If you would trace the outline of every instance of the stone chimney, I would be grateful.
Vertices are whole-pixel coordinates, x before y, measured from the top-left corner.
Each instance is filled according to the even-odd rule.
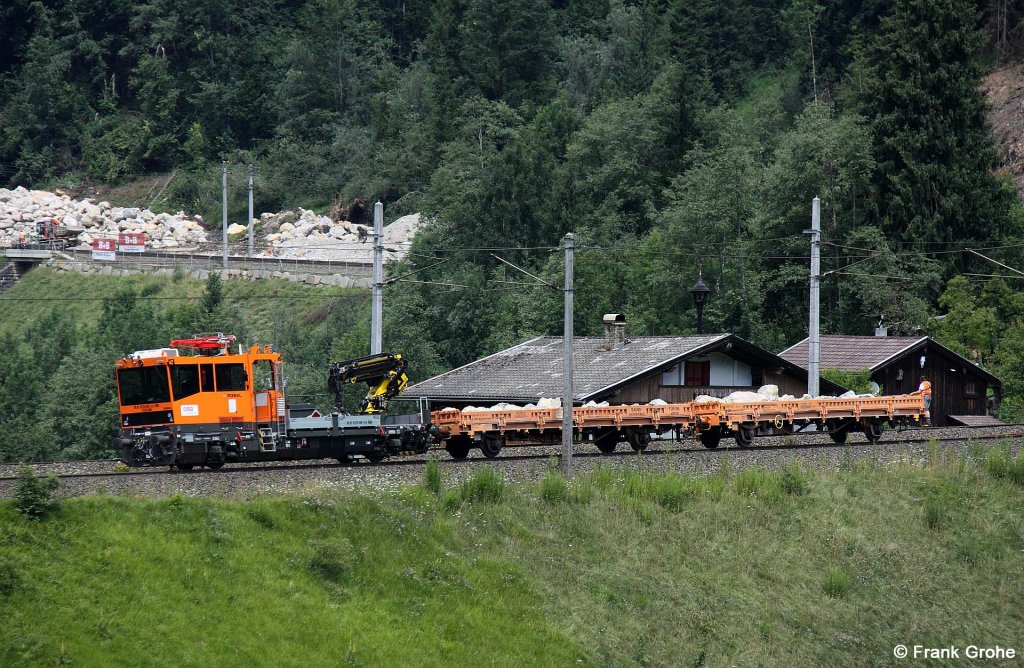
[[[883,315],[876,326],[874,335],[877,337],[887,337],[887,327],[884,320],[884,315]]]
[[[603,315],[604,335],[606,340],[616,349],[623,348],[626,342],[625,333],[626,320],[624,314],[607,314]]]

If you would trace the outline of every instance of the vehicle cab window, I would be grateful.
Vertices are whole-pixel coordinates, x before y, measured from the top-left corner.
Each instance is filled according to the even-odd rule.
[[[230,363],[226,364],[215,364],[216,387],[218,392],[243,391],[246,389],[247,376],[243,364],[237,363]]]

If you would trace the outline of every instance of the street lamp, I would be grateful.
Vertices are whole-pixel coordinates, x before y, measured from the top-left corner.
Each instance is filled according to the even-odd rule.
[[[696,282],[690,289],[697,311],[697,325],[696,323],[697,334],[703,334],[703,309],[708,297],[709,289],[703,280],[702,275],[702,271],[699,271],[698,277]]]

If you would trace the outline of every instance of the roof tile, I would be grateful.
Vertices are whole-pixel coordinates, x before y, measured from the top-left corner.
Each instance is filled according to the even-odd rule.
[[[885,337],[865,336],[827,335],[820,337],[820,365],[822,369],[832,368],[847,371],[855,371],[873,368],[922,341],[928,337],[905,337],[889,336]],[[808,338],[780,353],[779,356],[805,369],[808,365]]]
[[[539,337],[409,387],[403,395],[407,397],[425,396],[436,399],[478,399],[482,401],[533,401],[540,397],[560,397],[563,392],[562,374],[563,342],[562,337]],[[726,334],[670,337],[639,337],[631,339],[620,349],[610,348],[606,339],[601,337],[573,337],[573,386],[575,399],[584,401],[604,389],[665,364],[731,335]]]

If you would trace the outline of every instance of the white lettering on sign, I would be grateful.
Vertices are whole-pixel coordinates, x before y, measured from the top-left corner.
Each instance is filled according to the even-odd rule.
[[[188,417],[189,416],[193,417],[199,415],[199,406],[192,404],[181,404],[180,407],[180,415],[184,417]]]
[[[91,244],[92,252],[92,257],[97,260],[112,261],[116,259],[116,240],[110,239],[93,239]]]
[[[118,250],[125,252],[144,252],[145,248],[145,238],[142,234],[128,233],[123,233],[119,235],[118,244]]]

